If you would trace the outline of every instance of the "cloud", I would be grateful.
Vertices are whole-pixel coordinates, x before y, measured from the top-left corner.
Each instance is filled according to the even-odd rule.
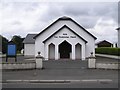
[[[105,20],[102,18],[100,18],[97,22],[94,28],[90,29],[89,31],[92,33],[97,36],[98,40],[96,41],[107,40],[111,42],[116,43],[117,41],[117,30],[114,29],[117,27],[117,24],[115,24],[114,20],[111,19]]]
[[[61,16],[66,16],[64,15],[68,16],[73,17],[73,19],[77,20],[80,23],[85,27],[88,28],[93,28],[97,22],[98,19],[102,17],[104,17],[104,19],[108,18],[112,19],[116,22],[117,22],[117,18],[118,16],[117,11],[118,13],[117,7],[117,3],[99,3],[95,2],[89,3],[91,2],[87,3],[84,3],[80,2],[78,3],[50,3],[48,4],[48,8],[47,12],[43,14],[43,16],[42,20],[44,21],[48,21],[52,20]]]
[[[69,15],[73,15],[71,16],[77,17],[78,20],[83,22],[81,22],[82,24],[88,28],[90,28],[94,27],[94,26],[99,18],[103,17],[112,19],[116,22],[117,22],[117,18],[118,16],[117,11],[118,13],[117,7],[117,3],[99,3],[95,2],[97,3],[76,3],[78,4],[74,3],[71,3],[67,5],[64,5],[64,13],[68,14]],[[87,24],[86,22],[87,20]]]
[[[118,4],[118,25],[120,28],[120,1]]]
[[[62,16],[69,16],[79,23],[81,25],[92,33],[95,34],[96,37],[98,37],[98,40],[104,39],[108,39],[114,42],[114,41],[117,37],[117,31],[114,30],[117,28],[118,10],[117,3],[111,2],[113,3],[100,3],[95,2],[90,3],[86,2],[73,3],[75,2],[67,3],[66,2],[58,3],[57,2],[51,3],[25,2],[10,2],[8,3],[6,2],[2,4],[2,8],[0,10],[2,10],[3,14],[2,15],[2,35],[3,35],[9,38],[15,34],[19,34],[24,37],[29,33],[38,33],[46,27],[56,19]],[[108,28],[111,31],[109,32],[108,33]],[[110,38],[109,36],[110,34]]]
[[[41,17],[44,12],[46,11],[47,7],[48,6],[42,5],[38,5],[37,7],[35,3],[5,3],[3,6],[3,19],[2,30],[3,28],[2,34],[9,33],[16,34],[16,33],[20,34],[25,35],[24,33],[26,33],[26,34],[34,30],[34,27],[35,29],[37,25],[42,26],[43,23],[40,21],[38,21]],[[9,35],[8,36],[9,38]]]

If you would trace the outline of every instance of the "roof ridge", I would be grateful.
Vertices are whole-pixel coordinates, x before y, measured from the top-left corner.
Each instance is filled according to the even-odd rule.
[[[70,20],[79,27],[81,28],[90,35],[95,39],[98,39],[96,37],[89,32],[82,26],[75,21],[71,18],[69,17],[64,16],[60,18],[59,18],[47,27],[44,29],[38,34],[33,38],[35,39],[41,34],[45,31],[50,27],[60,20]]]

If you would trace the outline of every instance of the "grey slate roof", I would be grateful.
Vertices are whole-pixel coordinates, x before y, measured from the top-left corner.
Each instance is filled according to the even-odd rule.
[[[24,40],[23,43],[26,44],[35,44],[35,39],[32,38],[34,37],[38,34],[28,34]]]

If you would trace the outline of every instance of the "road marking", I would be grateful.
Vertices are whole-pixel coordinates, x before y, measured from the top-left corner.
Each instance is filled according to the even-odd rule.
[[[82,80],[68,80],[71,81],[80,82]]]
[[[106,81],[110,82],[114,80],[108,79],[102,79],[98,81]]]
[[[35,83],[33,82],[38,83],[68,83],[72,82],[70,83],[74,82],[72,83],[77,82],[112,82],[114,80],[108,79],[84,79],[82,80],[4,80],[1,82],[6,83],[6,82],[9,83],[13,83],[17,82],[21,83],[25,82],[30,83]]]
[[[22,82],[22,80],[6,80],[6,82]]]
[[[97,82],[97,80],[82,80],[80,81],[87,82]]]
[[[24,82],[29,82],[31,80],[21,80]]]

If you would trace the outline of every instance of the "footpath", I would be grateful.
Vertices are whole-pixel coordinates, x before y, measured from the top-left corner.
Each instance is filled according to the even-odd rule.
[[[120,56],[111,55],[103,54],[94,54],[97,56],[103,57],[116,59],[120,59]]]

